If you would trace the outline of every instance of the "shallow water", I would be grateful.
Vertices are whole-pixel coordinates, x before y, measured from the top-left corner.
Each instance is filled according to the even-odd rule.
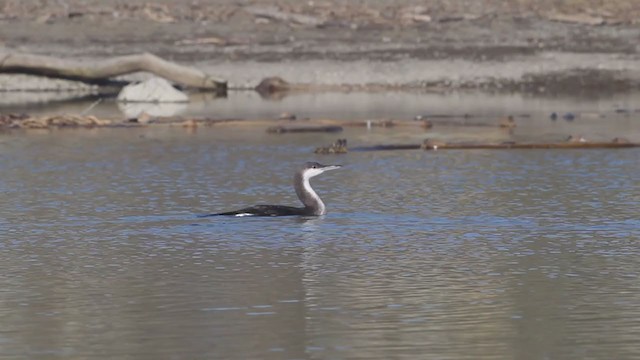
[[[0,358],[104,358],[137,359],[228,358],[245,359],[348,358],[381,359],[395,358],[484,359],[637,358],[640,354],[640,265],[638,204],[640,200],[640,150],[423,151],[352,153],[342,156],[313,156],[312,148],[333,141],[336,135],[268,136],[264,132],[202,127],[193,133],[180,128],[114,129],[16,133],[0,137],[0,263]],[[293,168],[306,160],[345,164],[344,168],[313,179],[313,185],[326,202],[329,213],[321,218],[199,218],[195,215],[257,203],[297,204],[290,183]],[[633,134],[639,125],[623,119],[616,126],[600,126],[607,131]],[[546,119],[531,126],[533,132],[558,135],[564,133]],[[370,133],[346,133],[347,137],[366,142]]]

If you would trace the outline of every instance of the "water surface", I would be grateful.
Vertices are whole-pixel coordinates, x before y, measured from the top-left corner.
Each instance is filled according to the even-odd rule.
[[[313,156],[313,147],[334,141],[334,135],[282,136],[220,128],[200,128],[194,132],[173,128],[114,129],[16,133],[0,137],[0,263],[0,359],[102,358],[143,359],[223,358],[236,359],[392,358],[489,359],[637,358],[640,354],[640,249],[639,188],[640,150],[422,151],[353,153],[337,157]],[[318,218],[196,218],[199,214],[259,203],[297,204],[290,182],[294,167],[307,160],[345,164],[345,168],[316,177],[312,183],[327,204],[329,214]],[[542,133],[562,134],[546,119],[531,127]],[[366,142],[373,133],[346,133],[350,139]],[[638,131],[632,120],[623,120],[616,130]]]

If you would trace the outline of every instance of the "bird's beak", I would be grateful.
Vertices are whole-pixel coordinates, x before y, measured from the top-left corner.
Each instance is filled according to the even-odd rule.
[[[328,165],[324,167],[321,169],[325,171],[338,169],[342,167],[342,165]]]

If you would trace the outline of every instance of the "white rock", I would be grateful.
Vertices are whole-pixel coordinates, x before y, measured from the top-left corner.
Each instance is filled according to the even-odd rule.
[[[120,102],[132,102],[155,103],[173,103],[188,102],[189,100],[187,95],[176,89],[165,79],[155,77],[139,83],[127,85],[120,92],[117,99]]]
[[[188,107],[188,105],[184,103],[149,103],[119,102],[118,105],[119,110],[124,114],[126,118],[138,118],[142,113],[146,113],[151,116],[156,117],[166,117],[178,115],[184,112]]]

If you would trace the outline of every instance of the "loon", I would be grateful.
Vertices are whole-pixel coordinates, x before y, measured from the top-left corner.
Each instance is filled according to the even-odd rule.
[[[309,179],[326,171],[340,168],[342,165],[325,165],[315,162],[307,162],[301,168],[297,170],[294,176],[294,186],[297,196],[305,207],[296,207],[280,205],[257,205],[233,211],[203,215],[200,217],[219,216],[316,216],[320,216],[326,214],[326,208],[324,203],[310,185]]]

